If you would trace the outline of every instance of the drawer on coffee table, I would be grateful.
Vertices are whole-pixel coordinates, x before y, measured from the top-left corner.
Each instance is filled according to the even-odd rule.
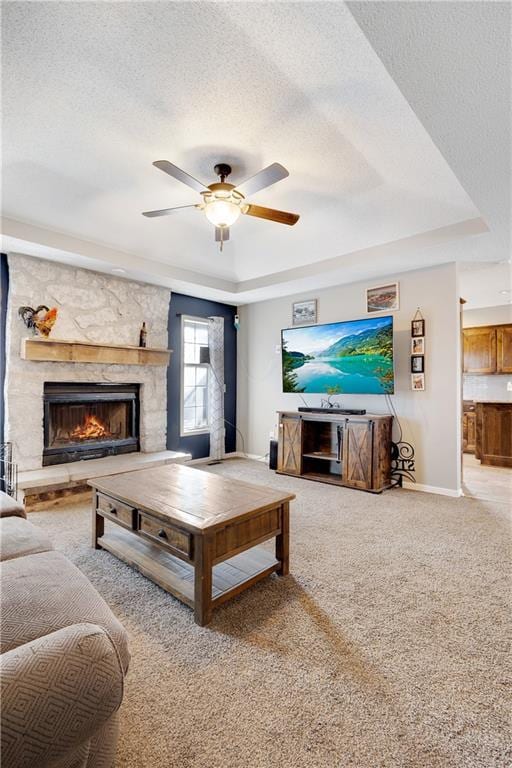
[[[135,509],[115,499],[102,494],[98,493],[97,512],[107,519],[114,521],[123,526],[131,529],[135,529],[136,513]]]
[[[139,511],[138,516],[138,529],[140,534],[149,539],[161,545],[166,546],[183,554],[188,559],[190,559],[192,546],[190,534],[180,529],[169,524],[166,524]]]

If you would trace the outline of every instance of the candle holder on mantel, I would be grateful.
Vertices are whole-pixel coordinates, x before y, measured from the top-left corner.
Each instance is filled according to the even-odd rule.
[[[139,337],[139,347],[144,348],[146,348],[147,344],[147,333],[146,324],[147,323],[143,322],[140,332]]]

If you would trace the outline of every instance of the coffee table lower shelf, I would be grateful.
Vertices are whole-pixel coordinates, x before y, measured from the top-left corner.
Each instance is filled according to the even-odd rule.
[[[135,568],[158,585],[188,605],[194,608],[194,566],[176,557],[136,535],[121,530],[116,526],[115,530],[106,532],[97,540],[99,546]],[[213,566],[212,573],[212,608],[219,605],[280,568],[280,563],[272,553],[258,545]]]

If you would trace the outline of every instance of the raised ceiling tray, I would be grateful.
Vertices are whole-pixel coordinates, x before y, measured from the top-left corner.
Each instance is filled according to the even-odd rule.
[[[126,346],[79,341],[34,338],[22,339],[21,358],[26,360],[37,361],[134,365],[168,365],[172,350],[153,348],[144,348],[133,346]]]

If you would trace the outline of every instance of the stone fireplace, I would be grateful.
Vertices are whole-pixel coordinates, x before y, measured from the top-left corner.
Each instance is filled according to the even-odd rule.
[[[44,433],[43,466],[128,453],[139,450],[139,384],[127,384],[57,382],[45,382],[44,387]]]
[[[50,338],[120,345],[138,345],[140,327],[145,321],[148,329],[148,346],[165,349],[168,345],[168,318],[170,293],[168,289],[22,255],[9,254],[9,293],[7,317],[6,417],[6,439],[13,444],[13,456],[21,472],[38,469],[55,461],[60,452],[60,461],[67,462],[96,457],[93,452],[116,448],[151,453],[166,450],[167,402],[167,370],[165,365],[147,365],[24,360],[21,355],[22,340],[31,335],[18,315],[19,306],[44,304],[58,307],[58,317]],[[79,423],[71,425],[66,414],[59,406],[58,396],[78,397],[89,390],[87,405],[76,411]],[[121,398],[111,416],[105,412],[105,401],[92,395],[113,393],[117,386]],[[104,427],[87,424],[87,415],[97,417]],[[120,390],[126,386],[133,387],[131,394]],[[63,389],[71,385],[75,388],[66,394]]]

